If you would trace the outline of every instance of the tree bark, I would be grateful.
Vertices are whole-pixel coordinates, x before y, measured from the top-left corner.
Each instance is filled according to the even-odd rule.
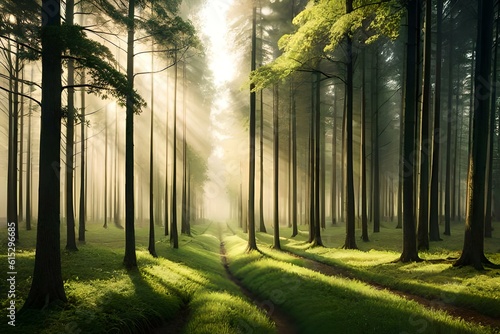
[[[431,19],[432,15],[432,0],[425,0],[425,29],[424,52],[422,100],[420,131],[420,150],[421,154],[420,163],[420,174],[419,193],[420,197],[419,201],[420,205],[417,230],[418,242],[417,246],[419,250],[429,250],[429,244],[428,228],[429,220],[429,155],[429,120],[430,108],[431,80],[431,45],[432,23]]]
[[[56,301],[67,302],[61,271],[60,238],[60,167],[61,121],[61,75],[62,71],[59,32],[61,22],[60,17],[60,0],[42,0],[42,28],[41,32],[42,54],[42,99],[40,145],[39,182],[37,237],[33,276],[31,288],[22,309],[33,308],[41,309]]]
[[[273,206],[274,210],[273,229],[273,249],[281,249],[280,243],[279,232],[279,164],[279,119],[278,121],[279,113],[279,87],[275,83],[273,91],[274,100],[273,107],[273,161],[274,183]]]
[[[485,197],[485,183],[486,179],[488,131],[486,131],[489,121],[491,89],[490,80],[494,8],[494,1],[480,0],[478,7],[478,24],[476,54],[476,68],[474,78],[474,103],[472,147],[469,156],[469,165],[467,185],[469,190],[467,201],[467,211],[463,249],[460,257],[453,266],[465,266],[469,265],[479,270],[483,270],[483,264],[492,264],[484,255],[484,219]]]
[[[249,174],[248,205],[247,209],[248,217],[248,239],[247,252],[254,250],[257,250],[257,246],[255,236],[255,145],[256,111],[256,94],[254,90],[255,86],[252,82],[250,86],[250,94],[249,137]],[[253,7],[252,30],[252,40],[251,63],[251,69],[253,72],[256,68],[256,6]]]
[[[134,20],[135,0],[129,0],[128,17],[127,56],[127,75],[128,95],[126,101],[126,141],[125,184],[125,204],[126,208],[125,227],[125,253],[123,263],[127,269],[132,269],[137,267],[135,244],[135,231],[134,222],[135,218],[134,197],[134,124],[133,120],[134,114],[134,108],[132,95],[134,90],[134,37],[135,25]]]
[[[414,197],[414,167],[413,163],[414,159],[413,155],[415,150],[415,120],[416,114],[418,93],[417,56],[418,52],[417,45],[417,40],[420,36],[420,32],[417,28],[420,15],[419,11],[421,5],[419,0],[408,1],[407,7],[408,25],[407,50],[406,79],[404,118],[404,142],[403,157],[404,159],[403,180],[403,250],[400,259],[401,262],[407,262],[420,261],[418,254],[416,240]]]
[[[441,96],[442,42],[442,22],[443,0],[437,0],[437,22],[436,45],[436,58],[435,79],[434,118],[432,140],[432,156],[430,182],[431,181],[429,215],[429,237],[430,241],[441,241],[439,230],[439,214],[440,210],[439,201],[439,163],[441,135],[440,118],[441,120]]]

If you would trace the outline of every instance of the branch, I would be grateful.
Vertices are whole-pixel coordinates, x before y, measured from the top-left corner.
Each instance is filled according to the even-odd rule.
[[[154,74],[162,72],[168,69],[173,66],[178,62],[174,63],[173,63],[160,70],[155,71],[143,72],[135,73],[134,75],[134,79],[137,76],[141,75],[150,74]]]
[[[41,108],[42,105],[41,102],[33,98],[28,95],[17,92],[14,92],[1,86],[0,85],[0,89],[9,93],[18,95],[31,100],[38,104]]]
[[[0,38],[4,38],[22,46],[23,46],[31,50],[40,54],[41,54],[41,50],[35,48],[25,43],[19,41],[8,36],[2,35],[0,33]]]
[[[102,90],[109,90],[109,88],[100,86],[98,86],[90,84],[78,84],[76,85],[71,85],[63,86],[61,90],[62,91],[69,88],[92,88]]]

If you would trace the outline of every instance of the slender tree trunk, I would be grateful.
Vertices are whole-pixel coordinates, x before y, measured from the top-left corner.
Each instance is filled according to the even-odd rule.
[[[178,249],[178,240],[177,217],[177,108],[178,74],[178,65],[177,52],[175,52],[174,60],[175,64],[174,69],[174,100],[173,113],[173,145],[172,149],[173,155],[172,159],[173,163],[172,172],[172,195],[170,227],[170,241],[174,249]]]
[[[297,208],[298,204],[297,197],[297,181],[298,183],[297,174],[297,130],[296,107],[296,103],[294,91],[294,86],[292,81],[291,95],[292,111],[291,115],[292,119],[292,129],[291,133],[292,137],[292,204],[292,237],[298,236]]]
[[[452,105],[453,81],[453,48],[454,50],[453,34],[450,34],[449,46],[447,59],[449,63],[448,64],[448,99],[447,106],[448,110],[447,117],[447,131],[446,154],[445,189],[445,206],[444,210],[445,220],[445,228],[444,235],[451,235],[450,225],[451,219],[451,172],[453,168],[451,158],[452,129],[453,116]],[[453,19],[453,9],[451,9],[450,20],[451,22]]]
[[[274,195],[273,199],[274,203],[273,207],[274,209],[274,216],[273,227],[274,231],[273,236],[273,249],[281,249],[280,243],[279,232],[279,165],[279,123],[278,119],[279,111],[279,88],[277,84],[275,84],[274,87],[273,120],[273,160],[274,166],[273,170],[274,174]]]
[[[31,211],[31,199],[32,185],[31,187],[32,177],[31,149],[32,143],[31,137],[32,129],[32,110],[33,108],[31,99],[29,99],[29,103],[28,126],[27,151],[27,165],[26,188],[26,230],[32,230],[31,223],[32,214]],[[33,78],[34,70],[32,65],[31,70],[31,80],[33,83]],[[29,96],[32,97],[31,88]]]
[[[321,158],[320,128],[321,116],[321,74],[316,71],[315,100],[315,111],[313,123],[314,127],[314,145],[312,146],[314,151],[314,158],[313,162],[314,170],[313,186],[314,192],[313,210],[314,214],[314,231],[313,246],[323,246],[321,235],[321,225],[320,204],[321,200],[320,196],[321,182],[320,170]]]
[[[488,127],[490,109],[491,105],[491,88],[489,84],[484,84],[490,82],[491,62],[491,55],[493,31],[494,7],[494,1],[480,0],[478,7],[478,25],[476,55],[476,67],[474,79],[474,103],[472,148],[469,156],[468,187],[467,212],[463,250],[459,259],[455,262],[453,266],[463,266],[470,265],[479,270],[483,269],[483,264],[492,264],[484,255],[484,219],[485,197],[485,181],[487,181],[486,169],[487,165],[487,153],[488,131],[485,131]]]
[[[187,154],[186,131],[186,105],[187,101],[186,68],[186,64],[187,63],[183,62],[183,134],[182,138],[183,162],[183,174],[182,197],[182,225],[181,223],[182,229],[181,233],[188,234],[189,236],[188,229],[189,231],[188,224],[189,224],[188,220],[187,191],[187,179],[188,175],[187,171],[188,161]]]
[[[420,130],[420,150],[421,154],[420,163],[420,179],[419,190],[420,200],[419,198],[420,208],[418,218],[418,224],[417,228],[418,244],[417,246],[419,250],[429,250],[428,226],[429,222],[429,169],[430,165],[429,160],[429,116],[430,112],[431,76],[431,45],[432,23],[431,19],[432,15],[432,0],[425,0],[425,29],[424,52],[422,100]]]
[[[67,302],[61,270],[60,233],[60,168],[59,170],[61,135],[61,73],[62,73],[60,44],[58,31],[60,27],[60,2],[56,0],[42,0],[42,27],[41,32],[42,54],[42,98],[41,121],[39,179],[37,238],[33,276],[31,288],[22,309],[34,308],[41,309],[56,301]]]
[[[250,87],[250,112],[249,119],[250,123],[249,134],[249,173],[248,206],[248,241],[247,252],[254,250],[257,250],[257,246],[255,236],[255,148],[256,98],[256,94],[254,90],[255,87],[253,82]],[[251,64],[251,69],[253,72],[256,68],[256,6],[253,7],[252,32],[252,41]]]
[[[439,61],[436,62],[435,75],[436,80],[435,85],[434,112],[434,116],[432,142],[432,156],[430,182],[431,182],[429,212],[429,237],[430,241],[441,241],[439,230],[439,215],[440,211],[439,200],[439,165],[441,134],[440,120],[441,118],[441,76],[442,62],[440,61],[442,58],[442,22],[443,0],[437,0],[437,22],[436,45],[436,57]]]
[[[80,243],[85,242],[86,213],[86,190],[87,180],[86,175],[87,171],[85,158],[87,152],[85,148],[86,140],[85,134],[86,120],[86,90],[82,88],[80,97],[81,101],[81,122],[80,127],[81,131],[80,156],[80,187],[79,210],[79,234],[78,239]],[[86,74],[84,68],[81,71],[81,77],[80,81],[82,85],[86,85]],[[83,14],[80,14],[80,25],[83,26]],[[107,158],[105,164],[105,173],[107,173]],[[105,203],[104,205],[107,209],[107,199],[105,195]],[[81,3],[80,7],[82,12],[83,12],[83,4]],[[105,149],[107,154],[107,139]],[[107,118],[107,108],[106,110],[106,120]],[[106,136],[107,134],[107,127],[106,129]],[[107,220],[106,225],[107,227]]]
[[[485,215],[485,237],[490,238],[492,237],[492,218],[493,186],[493,161],[495,132],[496,98],[496,85],[493,83],[491,93],[491,101],[489,125],[488,157],[487,164],[488,168],[487,173],[487,183],[486,181],[487,189]],[[497,72],[498,50],[498,42],[500,23],[500,19],[497,15],[495,27],[495,42],[494,47],[493,70],[492,82],[497,83]],[[497,5],[497,14],[500,13],[500,10]]]
[[[421,4],[419,0],[414,0],[407,3],[408,28],[407,49],[406,80],[404,118],[404,146],[403,155],[405,167],[403,171],[403,216],[403,250],[399,261],[405,262],[420,261],[418,254],[416,240],[416,229],[414,209],[414,176],[413,153],[415,149],[415,118],[416,114],[418,93],[417,56],[418,52],[417,45],[417,40],[420,36],[420,32],[418,28],[418,23],[420,15],[420,8]]]
[[[21,95],[20,97],[19,122],[19,172],[19,180],[18,203],[18,224],[24,220],[23,217],[23,183],[24,163],[23,159],[24,153],[24,85],[21,81],[20,90]],[[24,65],[20,63],[21,78],[24,82]]]
[[[360,160],[361,164],[360,168],[361,186],[361,215],[362,235],[362,239],[365,243],[369,241],[368,231],[367,208],[367,201],[366,178],[366,133],[366,68],[365,51],[363,51],[362,68],[362,77],[361,100],[361,137]]]
[[[74,132],[75,117],[74,96],[74,71],[74,59],[68,59],[67,66],[67,85],[69,86],[67,90],[67,105],[66,134],[66,171],[65,175],[66,197],[66,211],[67,237],[66,250],[74,251],[77,250],[75,231],[74,204],[74,191],[73,187],[74,183]],[[66,0],[66,24],[73,25],[74,17],[74,0]]]
[[[151,103],[150,109],[151,113],[150,118],[150,146],[149,185],[149,238],[148,251],[153,257],[157,257],[155,246],[155,236],[154,213],[154,147],[154,82],[154,53],[151,53],[151,89],[150,98],[151,96],[150,105]],[[152,50],[154,51],[154,45],[152,42]]]
[[[169,157],[169,117],[168,106],[169,102],[168,95],[169,88],[168,81],[168,76],[166,77],[167,83],[167,87],[166,92],[167,98],[166,115],[165,138],[165,183],[164,206],[164,236],[169,235],[169,195],[168,197],[169,191],[169,181],[168,183],[169,177],[168,169]]]
[[[135,0],[129,0],[128,17],[127,56],[127,76],[128,94],[126,102],[126,148],[125,177],[125,203],[126,207],[125,228],[125,254],[123,262],[127,269],[132,269],[137,267],[136,253],[135,248],[135,232],[134,221],[135,217],[134,198],[134,125],[133,121],[134,113],[134,104],[132,95],[134,88],[134,33],[135,27],[134,18]]]
[[[332,225],[336,225],[337,221],[337,117],[336,113],[337,109],[337,90],[335,90],[333,96],[333,111],[332,116],[333,122],[332,120],[333,125],[332,132],[332,174],[331,179],[332,177],[331,186],[331,213]]]
[[[373,167],[373,187],[372,194],[373,198],[372,203],[373,209],[373,232],[377,233],[380,232],[380,187],[379,154],[379,117],[378,94],[378,79],[379,57],[379,53],[377,48],[375,48],[375,54],[372,59],[372,101],[373,123],[372,127],[373,135],[372,155],[373,159],[372,161]]]

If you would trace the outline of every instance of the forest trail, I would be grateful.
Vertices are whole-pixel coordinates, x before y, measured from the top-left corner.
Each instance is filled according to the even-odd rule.
[[[255,295],[242,284],[240,280],[233,275],[229,268],[224,243],[222,240],[222,235],[219,229],[220,250],[220,254],[221,262],[225,269],[228,278],[238,286],[242,292],[252,303],[266,312],[266,314],[276,325],[277,332],[283,334],[297,334],[299,333],[295,326],[293,325],[293,321],[286,315],[282,312],[273,304],[271,309],[266,308],[266,305],[271,302],[266,300],[262,300]]]
[[[304,261],[304,267],[320,273],[327,276],[339,276],[348,279],[358,280],[365,283],[378,290],[385,290],[397,295],[405,299],[412,300],[428,308],[444,311],[454,317],[460,318],[468,322],[489,326],[496,329],[500,329],[500,319],[488,316],[480,313],[475,310],[450,304],[438,299],[430,299],[414,294],[389,287],[367,280],[357,277],[347,270],[330,264],[327,264],[304,257],[296,254],[290,251],[284,251],[292,256],[300,259]]]

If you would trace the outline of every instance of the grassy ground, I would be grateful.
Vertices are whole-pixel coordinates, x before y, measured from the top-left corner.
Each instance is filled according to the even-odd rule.
[[[24,315],[18,314],[15,329],[7,325],[6,316],[0,325],[0,332],[19,333],[106,333],[149,332],[156,327],[170,333],[180,332],[195,333],[239,333],[246,330],[251,323],[260,333],[274,333],[274,326],[262,311],[245,299],[237,286],[227,279],[219,255],[219,242],[216,237],[215,224],[192,227],[193,237],[181,236],[179,250],[171,249],[167,240],[157,231],[157,251],[159,258],[152,258],[147,251],[147,228],[136,229],[139,271],[128,272],[122,267],[124,231],[111,227],[107,230],[95,225],[89,225],[86,245],[79,245],[79,251],[74,253],[62,252],[63,277],[69,302],[63,307],[55,307],[42,311],[30,311]],[[29,290],[34,260],[34,247],[35,231],[21,231],[21,243],[17,246],[16,263],[16,299],[18,308],[22,305]],[[0,262],[6,263],[6,238],[2,237],[0,245]],[[1,306],[4,311],[8,302],[6,294],[1,297]],[[0,291],[6,291],[5,279],[0,280]],[[62,249],[66,243],[62,240]]]
[[[456,268],[452,266],[453,260],[445,260],[452,258],[457,258],[461,252],[463,240],[463,229],[457,223],[452,231],[452,236],[441,236],[444,240],[440,242],[432,242],[430,251],[420,252],[420,256],[427,261],[419,263],[393,263],[401,254],[401,231],[388,226],[382,228],[380,233],[371,233],[370,242],[356,241],[360,251],[341,249],[345,235],[345,226],[329,227],[323,231],[323,241],[327,247],[311,248],[307,242],[307,233],[303,230],[295,239],[288,238],[291,234],[291,229],[282,229],[280,232],[283,237],[281,243],[284,249],[305,257],[346,269],[355,276],[362,279],[450,304],[472,308],[485,315],[500,318],[500,269],[489,269],[479,272],[470,267]],[[485,251],[488,257],[492,262],[500,264],[500,238],[499,234],[500,224],[495,223],[494,238],[485,240]],[[257,233],[258,240],[267,244],[272,244],[272,236],[268,234]],[[361,235],[359,230],[356,235]]]
[[[329,277],[303,267],[302,261],[288,254],[273,250],[269,246],[271,242],[270,235],[258,233],[259,245],[262,253],[254,252],[243,255],[246,244],[246,235],[239,232],[235,235],[227,234],[225,240],[231,270],[251,290],[269,301],[270,308],[279,307],[296,319],[302,333],[344,332],[349,333],[393,333],[400,332],[413,333],[482,333],[495,332],[490,329],[455,319],[440,311],[428,309],[415,302],[404,299],[385,291],[375,289],[362,282],[335,277]],[[313,258],[319,258],[327,262],[330,254],[335,264],[340,263],[345,267],[354,271],[358,270],[368,276],[372,270],[377,270],[372,276],[384,276],[386,281],[397,284],[399,280],[412,280],[416,275],[424,283],[426,275],[418,272],[433,271],[426,267],[434,265],[427,263],[415,265],[388,264],[398,256],[396,251],[390,252],[373,251],[365,252],[326,248],[317,248],[308,250],[303,235],[298,237],[299,241],[281,240],[286,248]],[[453,272],[448,263],[448,271],[444,275],[460,280],[462,276],[471,277],[470,285],[475,286],[468,294],[469,296],[481,289],[482,282],[477,273],[463,269]],[[445,294],[454,288],[441,289],[437,281],[431,281],[421,285],[436,292],[440,291]],[[481,300],[489,302],[488,307],[495,307],[490,292],[480,293],[477,302]],[[497,278],[491,277],[486,289],[498,287]],[[289,229],[282,229],[282,235],[289,235]],[[333,232],[330,241],[336,240],[337,235]],[[394,279],[393,273],[397,271],[402,273]],[[383,230],[380,234],[386,233],[390,234],[389,230]],[[455,289],[460,285],[457,281]]]
[[[442,312],[426,309],[415,302],[406,300],[358,281],[326,276],[306,268],[303,260],[286,253],[273,250],[268,246],[273,242],[271,234],[256,233],[261,253],[245,254],[246,235],[235,230],[235,236],[223,225],[205,223],[193,227],[193,237],[181,236],[180,249],[174,251],[160,230],[156,230],[158,259],[153,258],[147,253],[148,228],[136,228],[139,271],[127,272],[122,265],[124,232],[113,227],[106,230],[96,225],[89,225],[86,245],[79,245],[79,252],[62,254],[63,277],[69,302],[64,306],[18,315],[15,331],[6,325],[6,316],[0,326],[0,332],[37,333],[105,333],[150,332],[157,328],[169,333],[274,333],[275,326],[264,313],[244,297],[237,286],[228,279],[220,260],[219,237],[220,227],[225,231],[225,243],[231,271],[262,301],[261,306],[270,311],[279,308],[293,319],[301,333],[341,332],[346,333],[487,333],[493,330],[454,319]],[[492,316],[500,316],[500,273],[497,269],[480,272],[467,268],[452,268],[451,262],[439,260],[458,256],[462,246],[463,228],[454,225],[452,237],[441,236],[446,240],[431,244],[431,251],[422,253],[422,257],[431,261],[415,264],[392,263],[400,254],[402,232],[387,224],[379,234],[371,234],[369,243],[358,242],[361,251],[341,250],[345,231],[344,226],[328,227],[322,234],[327,248],[308,248],[306,226],[297,238],[289,239],[291,229],[281,229],[283,248],[306,257],[341,267],[359,278],[457,305],[470,307]],[[34,260],[35,231],[21,231],[21,243],[17,246],[16,263],[17,307],[21,306],[29,290]],[[487,257],[500,264],[500,237],[486,240]],[[6,232],[0,240],[0,262],[6,263]],[[1,306],[4,311],[8,302],[6,294],[0,297]],[[7,291],[6,281],[1,279],[0,291]],[[500,229],[496,224],[494,235]],[[65,239],[60,242],[64,250]]]

